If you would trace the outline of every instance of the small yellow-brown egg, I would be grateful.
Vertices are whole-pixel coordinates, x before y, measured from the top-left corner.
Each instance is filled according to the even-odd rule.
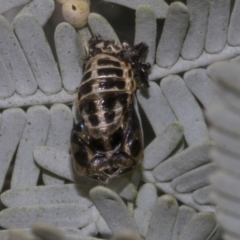
[[[88,0],[68,0],[63,4],[62,9],[63,16],[66,21],[72,25],[77,28],[80,28],[86,25],[87,24],[88,16],[90,12],[90,5]]]

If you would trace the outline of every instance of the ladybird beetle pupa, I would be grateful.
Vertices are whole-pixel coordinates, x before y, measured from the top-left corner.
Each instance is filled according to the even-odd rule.
[[[87,24],[88,16],[90,12],[90,2],[87,0],[67,0],[69,1],[65,1],[62,7],[62,13],[65,20],[72,25],[77,28],[80,28],[86,25]]]
[[[114,177],[119,176],[132,170],[143,158],[143,138],[139,120],[133,104],[133,95],[138,87],[142,86],[149,87],[148,80],[148,71],[151,65],[142,61],[149,47],[144,43],[140,43],[132,47],[125,43],[121,44],[111,41],[104,41],[99,37],[94,37],[86,44],[86,48],[87,55],[83,67],[83,75],[81,83],[78,89],[78,96],[76,101],[77,107],[81,114],[83,120],[74,126],[71,137],[71,151],[73,159],[74,167],[78,174],[87,176],[100,181],[106,183]]]

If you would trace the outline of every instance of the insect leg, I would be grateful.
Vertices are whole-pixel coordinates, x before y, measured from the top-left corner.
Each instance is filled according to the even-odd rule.
[[[111,164],[114,165],[118,166],[120,173],[118,174],[122,174],[130,171],[142,160],[143,154],[143,142],[142,133],[139,120],[132,102],[132,104],[129,106],[127,124],[125,129],[124,136],[122,142],[121,148],[115,153],[114,154],[112,158]]]
[[[93,153],[92,149],[88,146],[88,144],[84,139],[85,133],[84,135],[85,128],[84,124],[85,123],[81,122],[80,123],[76,124],[73,129],[71,135],[71,152],[73,160],[73,164],[75,169],[78,174],[82,175],[86,175],[88,170],[91,159],[92,159]]]
[[[140,85],[148,88],[149,87],[148,78],[148,72],[151,67],[150,63],[146,63],[142,60],[145,58],[148,48],[148,47],[145,42],[141,42],[133,47],[133,50],[137,56],[137,60],[134,61],[134,67],[136,70],[135,72],[137,73],[135,77],[139,79],[142,84]]]
[[[141,126],[133,103],[129,106],[129,115],[130,113],[129,120],[127,120],[131,123],[128,125],[127,134],[123,147],[124,151],[132,158],[137,160],[138,162],[141,158],[142,160],[143,150],[143,139]]]

